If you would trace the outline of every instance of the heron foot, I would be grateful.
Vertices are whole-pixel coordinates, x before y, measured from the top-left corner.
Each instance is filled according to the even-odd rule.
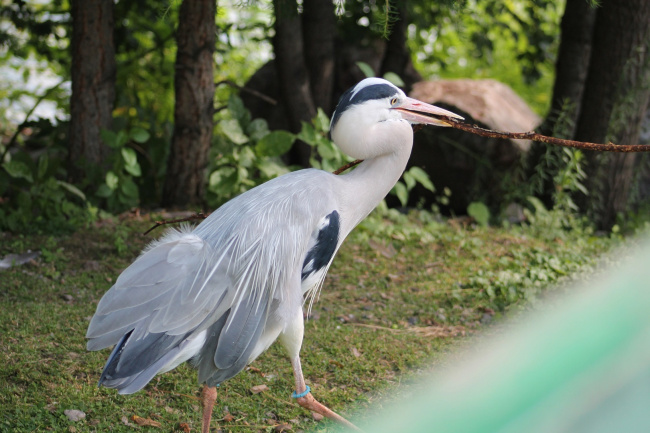
[[[313,397],[311,393],[308,393],[304,396],[296,398],[297,403],[302,407],[314,412],[318,413],[343,425],[354,430],[362,432],[362,430],[347,420],[330,409],[319,402]]]
[[[216,401],[217,395],[216,387],[211,387],[204,385],[202,390],[201,397],[202,406],[203,410],[202,417],[202,433],[209,433],[210,427],[211,418],[214,405]]]

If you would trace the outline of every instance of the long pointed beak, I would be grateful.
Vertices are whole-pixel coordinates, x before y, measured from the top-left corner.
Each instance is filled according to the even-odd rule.
[[[427,124],[446,127],[446,126],[450,126],[450,123],[434,117],[430,117],[430,115],[440,115],[463,120],[464,118],[447,110],[428,104],[412,98],[407,97],[400,106],[392,108],[400,111],[404,119],[416,124]]]

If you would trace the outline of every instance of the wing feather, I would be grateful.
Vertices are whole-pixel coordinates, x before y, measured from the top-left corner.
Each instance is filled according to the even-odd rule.
[[[251,360],[264,329],[269,314],[295,317],[291,312],[302,306],[302,293],[287,288],[299,286],[300,276],[311,235],[319,220],[332,211],[335,201],[327,188],[321,189],[315,177],[329,175],[315,171],[306,171],[301,174],[279,178],[244,194],[224,205],[195,229],[169,230],[163,238],[151,244],[135,262],[124,271],[100,301],[87,331],[88,350],[97,350],[119,343],[105,368],[111,374],[104,379],[104,385],[118,388],[123,393],[136,392],[156,374],[180,359],[188,359],[191,354],[183,348],[201,332],[207,332],[204,344],[195,350],[200,380],[213,385],[234,376]]]

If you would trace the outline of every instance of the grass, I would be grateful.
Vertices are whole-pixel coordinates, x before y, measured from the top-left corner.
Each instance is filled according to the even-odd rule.
[[[586,274],[596,265],[598,256],[616,243],[611,238],[591,236],[588,231],[546,230],[542,227],[480,228],[454,220],[439,222],[419,213],[407,217],[391,213],[389,219],[373,216],[351,235],[340,251],[306,325],[302,356],[305,377],[317,399],[346,416],[373,416],[362,409],[380,407],[387,399],[405,394],[404,384],[414,381],[421,372],[453,362],[453,349],[467,340],[468,335],[480,335],[502,316],[534,306],[550,285]],[[106,221],[67,236],[26,236],[1,234],[0,255],[40,249],[43,255],[37,261],[0,272],[0,431],[25,432],[166,431],[200,430],[199,388],[194,371],[187,364],[154,379],[142,392],[124,397],[111,390],[95,386],[109,351],[86,353],[84,334],[99,299],[150,238],[139,235],[152,223],[135,219],[118,222]],[[289,397],[293,387],[291,368],[280,346],[276,344],[246,370],[220,387],[212,425],[214,431],[277,431],[286,423],[294,430],[330,431],[335,427],[328,421],[316,421]],[[86,418],[76,422],[69,421],[64,411],[71,409],[84,411]],[[267,391],[252,395],[251,387],[265,384]]]

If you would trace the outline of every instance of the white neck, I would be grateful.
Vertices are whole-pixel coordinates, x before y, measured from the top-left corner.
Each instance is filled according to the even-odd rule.
[[[343,222],[343,234],[346,235],[377,206],[390,191],[401,176],[409,159],[412,146],[412,141],[408,146],[402,147],[391,153],[381,155],[365,160],[351,172],[340,177],[343,184],[341,192],[343,212],[346,218]]]

